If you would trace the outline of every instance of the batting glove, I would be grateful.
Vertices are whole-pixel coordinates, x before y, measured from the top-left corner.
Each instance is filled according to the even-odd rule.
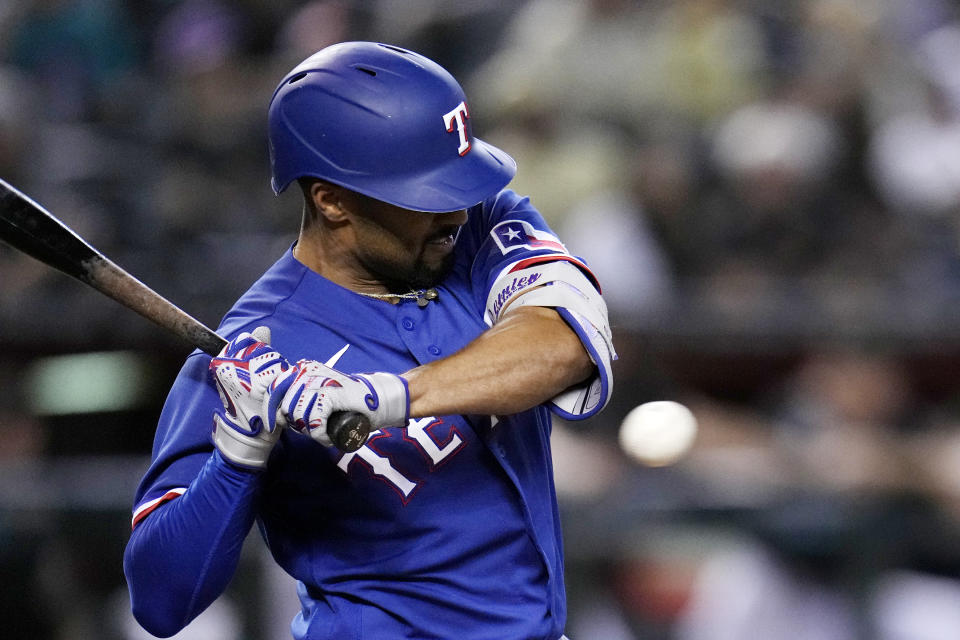
[[[385,427],[406,425],[409,415],[409,394],[406,381],[400,376],[387,373],[358,374],[348,375],[315,361],[301,360],[295,367],[296,375],[281,403],[281,410],[291,428],[308,435],[325,446],[331,446],[332,442],[327,432],[328,419],[332,413],[340,411],[356,412],[366,416],[371,424],[371,431]]]
[[[270,332],[268,327],[259,327],[252,333],[241,333],[211,360],[210,368],[224,408],[215,411],[214,420],[213,442],[222,455],[235,464],[249,468],[264,468],[270,454],[282,431],[283,423],[277,421],[280,401],[292,383],[294,371],[281,355],[269,347]]]

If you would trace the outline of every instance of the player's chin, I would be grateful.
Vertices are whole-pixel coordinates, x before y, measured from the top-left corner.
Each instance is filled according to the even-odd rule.
[[[452,268],[454,260],[454,254],[450,251],[434,254],[425,248],[423,254],[408,279],[413,288],[428,288],[439,284]]]

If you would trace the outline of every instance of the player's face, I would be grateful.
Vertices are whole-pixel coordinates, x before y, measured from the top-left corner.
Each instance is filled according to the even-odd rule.
[[[436,285],[451,268],[454,257],[453,250],[460,227],[467,222],[467,212],[463,210],[446,213],[428,213],[409,210],[367,198],[361,198],[355,219],[356,253],[362,267],[378,280],[397,292],[405,292],[408,288],[420,289]]]

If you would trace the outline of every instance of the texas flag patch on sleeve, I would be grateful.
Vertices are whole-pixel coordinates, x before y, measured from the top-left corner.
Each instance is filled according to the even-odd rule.
[[[520,220],[507,220],[498,224],[491,229],[490,234],[501,251],[505,255],[514,250],[524,248],[530,250],[548,250],[561,253],[568,253],[566,248],[557,237],[547,232],[536,229],[530,223]]]

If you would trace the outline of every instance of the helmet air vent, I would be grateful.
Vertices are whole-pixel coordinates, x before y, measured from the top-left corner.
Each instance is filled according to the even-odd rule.
[[[359,71],[363,72],[373,77],[377,77],[377,73],[375,70],[363,67],[358,66],[354,67]]]

